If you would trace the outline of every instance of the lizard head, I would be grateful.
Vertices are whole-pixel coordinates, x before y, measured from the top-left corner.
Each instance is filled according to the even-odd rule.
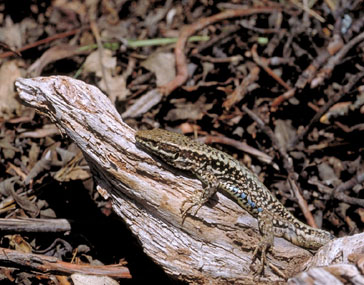
[[[189,152],[192,156],[191,149],[197,149],[201,144],[198,143],[181,134],[176,133],[161,129],[154,129],[152,130],[140,130],[136,132],[135,136],[137,145],[148,152],[152,153],[167,163],[171,165],[180,169],[186,169],[190,167],[194,163],[194,159],[189,160]]]

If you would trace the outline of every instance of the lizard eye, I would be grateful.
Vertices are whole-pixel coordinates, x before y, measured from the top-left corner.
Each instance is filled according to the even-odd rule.
[[[178,159],[179,155],[179,153],[177,152],[173,155],[173,159]]]

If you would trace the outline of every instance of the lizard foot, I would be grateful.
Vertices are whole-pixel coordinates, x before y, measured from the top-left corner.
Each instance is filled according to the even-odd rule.
[[[263,240],[256,246],[254,251],[251,265],[252,265],[257,258],[259,252],[261,253],[260,256],[260,264],[257,270],[255,270],[255,275],[262,275],[260,274],[264,273],[264,266],[266,263],[266,253],[269,248],[270,248],[270,244]]]
[[[198,206],[192,215],[196,215],[198,211],[206,201],[199,195],[197,195],[183,201],[181,208],[182,221],[182,225],[189,211],[195,206]],[[191,203],[185,210],[184,207],[186,203]]]
[[[272,270],[274,272],[279,276],[285,279],[287,279],[286,275],[276,266],[267,260],[266,256],[266,252],[271,249],[271,245],[265,241],[261,241],[255,249],[253,253],[253,256],[251,266],[257,258],[258,257],[258,253],[261,252],[260,263],[260,264],[257,270],[255,270],[254,274],[255,276],[259,276],[263,274],[264,272],[264,266],[267,264]]]

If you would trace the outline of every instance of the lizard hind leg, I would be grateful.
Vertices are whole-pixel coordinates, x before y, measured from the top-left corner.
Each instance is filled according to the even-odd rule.
[[[258,224],[260,232],[262,236],[262,238],[258,245],[256,246],[254,252],[253,251],[252,265],[257,258],[260,251],[260,265],[258,269],[256,271],[256,275],[259,275],[263,273],[264,267],[267,262],[266,257],[266,252],[272,247],[274,239],[273,227],[273,223],[272,218],[270,215],[264,214],[264,211],[258,218]]]

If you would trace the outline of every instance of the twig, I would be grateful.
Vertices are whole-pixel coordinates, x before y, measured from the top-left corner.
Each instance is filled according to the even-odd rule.
[[[340,192],[336,194],[335,193],[334,197],[339,200],[347,203],[353,205],[357,205],[361,207],[364,207],[364,200],[359,198],[351,197],[341,192]]]
[[[337,199],[345,202],[350,204],[357,205],[364,207],[364,199],[361,199],[347,196],[344,192],[344,191],[353,187],[358,184],[360,184],[364,182],[364,172],[361,172],[353,177],[349,180],[344,183],[340,184],[332,193],[333,196]]]
[[[325,19],[316,12],[305,5],[303,5],[299,2],[295,0],[291,0],[292,3],[306,12],[311,16],[315,17],[318,20],[322,23],[326,22],[325,21]]]
[[[274,112],[276,111],[278,106],[283,102],[294,96],[296,92],[296,88],[292,88],[288,90],[281,95],[274,99],[271,105],[270,111]]]
[[[191,55],[196,55],[200,53],[204,50],[214,45],[220,41],[222,40],[226,40],[230,35],[231,34],[237,32],[240,28],[239,26],[235,25],[225,28],[222,33],[216,36],[215,36],[206,42],[201,44],[199,44],[199,46],[195,48],[191,51]]]
[[[24,46],[21,48],[16,50],[15,52],[17,53],[39,46],[39,45],[47,43],[57,39],[64,38],[75,34],[81,31],[81,29],[75,29],[70,31],[69,31],[51,36],[46,38]],[[5,58],[14,54],[14,52],[12,51],[10,52],[5,52],[1,54],[0,53],[0,58]]]
[[[238,102],[243,99],[246,94],[248,93],[249,87],[257,81],[259,77],[260,69],[257,65],[253,64],[252,66],[248,65],[249,69],[249,74],[246,76],[244,78],[241,82],[235,89],[232,93],[228,95],[226,100],[223,103],[223,107],[228,110]]]
[[[257,52],[257,44],[254,44],[252,48],[251,49],[252,56],[255,62],[260,66],[275,80],[282,86],[286,89],[289,90],[292,88],[268,66],[268,60],[259,56]]]

